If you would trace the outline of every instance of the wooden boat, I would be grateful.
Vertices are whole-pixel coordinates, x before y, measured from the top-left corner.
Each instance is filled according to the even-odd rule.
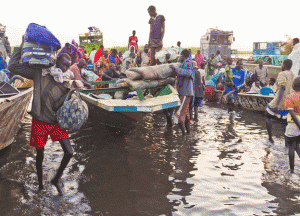
[[[253,94],[241,93],[237,95],[237,99],[235,105],[238,106],[242,107],[244,109],[255,111],[259,111],[263,112],[266,110],[268,103],[269,103],[273,100],[274,96],[275,95],[267,96],[257,94]],[[223,91],[217,90],[215,93],[215,99],[216,101],[220,99],[222,92]]]
[[[13,142],[16,135],[20,127],[21,120],[22,120],[25,114],[30,103],[33,91],[33,87],[29,87],[31,88],[27,88],[17,89],[21,92],[19,94],[12,96],[8,95],[4,97],[0,97],[0,150],[8,146]]]
[[[268,73],[268,79],[273,78],[275,78],[276,79],[278,75],[281,71],[281,66],[269,65],[265,65],[263,66],[268,68],[269,75]],[[258,64],[254,64],[244,63],[243,64],[244,69],[249,71],[254,72],[256,67],[258,66]]]
[[[109,126],[118,128],[123,129],[129,129],[134,127],[135,123],[141,119],[146,115],[150,113],[158,112],[165,109],[176,107],[180,105],[180,100],[177,91],[170,85],[162,87],[158,87],[158,93],[153,97],[144,97],[142,92],[139,90],[137,90],[138,98],[134,99],[129,99],[125,100],[119,99],[98,99],[93,93],[109,93],[120,91],[130,91],[129,87],[115,88],[107,88],[87,90],[81,90],[80,94],[82,98],[89,106],[90,115],[92,119],[98,122]],[[109,82],[98,82],[95,84],[103,84]]]

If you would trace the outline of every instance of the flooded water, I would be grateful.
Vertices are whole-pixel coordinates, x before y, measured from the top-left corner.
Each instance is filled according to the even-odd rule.
[[[192,124],[192,134],[182,137],[177,127],[167,130],[164,114],[147,115],[129,134],[116,134],[94,120],[87,123],[81,131],[71,134],[74,155],[62,176],[64,187],[64,195],[60,196],[50,182],[59,167],[63,154],[60,144],[49,140],[45,148],[44,171],[44,191],[40,194],[36,192],[38,187],[35,166],[35,149],[29,146],[31,120],[28,115],[15,141],[9,148],[1,151],[0,162],[0,203],[1,215],[135,215],[139,216],[168,215],[293,215],[300,214],[300,161],[296,155],[295,174],[289,174],[287,151],[284,146],[283,127],[276,122],[274,126],[275,144],[268,145],[263,114],[253,112],[238,110],[234,120],[229,120],[229,116],[225,108],[221,108],[214,104],[205,104],[201,109],[199,122]]]

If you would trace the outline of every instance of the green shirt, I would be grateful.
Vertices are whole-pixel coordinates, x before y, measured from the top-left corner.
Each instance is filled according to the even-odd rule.
[[[230,77],[232,81],[233,78],[233,75],[232,68],[228,65],[226,65],[225,70],[225,80],[226,82],[231,80],[229,79]]]

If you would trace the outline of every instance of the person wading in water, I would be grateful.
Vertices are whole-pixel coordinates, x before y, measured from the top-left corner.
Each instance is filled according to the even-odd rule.
[[[294,168],[295,150],[300,158],[300,150],[299,146],[300,142],[300,77],[297,77],[293,82],[293,89],[295,92],[287,96],[285,101],[285,105],[289,113],[287,116],[287,120],[288,124],[285,131],[286,142],[286,146],[289,147],[289,154],[290,172],[292,173],[294,172]]]
[[[282,72],[280,72],[278,76],[276,81],[278,88],[276,92],[275,98],[267,105],[265,116],[266,114],[266,125],[270,143],[274,143],[274,141],[272,137],[272,120],[277,118],[284,121],[283,123],[286,124],[287,113],[288,113],[285,107],[285,100],[287,96],[291,93],[293,80],[295,76],[293,72],[290,70],[292,67],[292,60],[288,59],[286,59],[282,64],[281,69],[282,67]]]
[[[61,98],[65,98],[70,89],[71,85],[66,81],[70,79],[66,75],[70,73],[66,73],[71,65],[71,59],[68,54],[64,53],[59,56],[57,60],[56,66],[48,69],[34,69],[20,64],[21,55],[21,51],[24,41],[24,35],[23,37],[23,41],[20,48],[16,48],[9,63],[9,69],[12,73],[17,74],[34,81],[34,88],[33,95],[32,110],[30,113],[32,116],[32,121],[30,145],[35,147],[37,152],[36,159],[36,164],[39,186],[39,191],[43,189],[43,177],[42,164],[44,157],[44,145],[45,147],[49,134],[53,142],[58,140],[64,152],[64,155],[57,173],[51,182],[56,188],[59,194],[63,194],[58,182],[63,172],[73,155],[73,151],[71,145],[68,133],[66,130],[61,129],[57,123],[56,116],[56,112],[59,107],[58,102]]]
[[[181,110],[179,118],[179,124],[178,124],[181,130],[183,135],[185,134],[185,128],[188,134],[189,132],[190,134],[190,120],[189,105],[191,98],[195,95],[194,92],[194,84],[193,84],[195,77],[195,73],[193,67],[193,63],[189,58],[190,52],[186,49],[184,49],[181,54],[179,61],[183,63],[182,64],[179,68],[175,68],[175,66],[171,64],[169,67],[173,69],[177,74],[177,79],[176,86],[178,93],[179,94],[181,103],[183,102],[184,97],[186,98]]]

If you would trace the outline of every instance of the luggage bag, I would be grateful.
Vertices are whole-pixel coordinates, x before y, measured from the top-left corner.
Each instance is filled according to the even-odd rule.
[[[57,55],[57,51],[62,47],[58,39],[44,26],[39,25],[34,23],[30,23],[26,31],[23,45],[22,50],[21,60],[23,65],[28,66],[32,68],[48,68],[54,66],[56,63]]]

